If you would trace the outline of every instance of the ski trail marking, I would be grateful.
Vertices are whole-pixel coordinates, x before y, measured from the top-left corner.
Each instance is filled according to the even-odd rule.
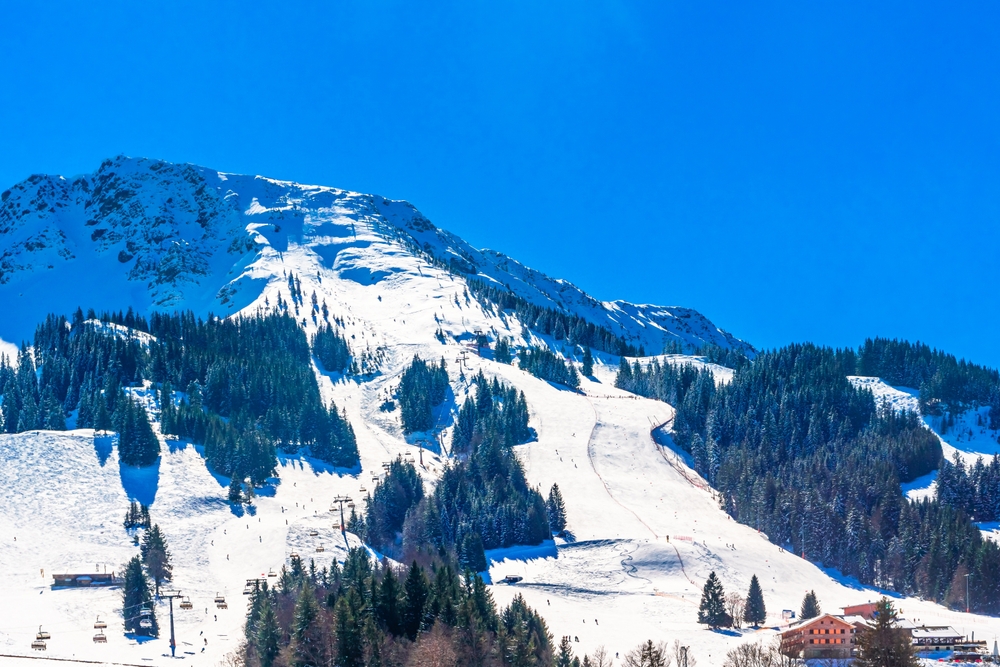
[[[610,489],[607,483],[596,469],[593,452],[594,440],[594,436],[599,419],[597,410],[589,396],[585,396],[594,413],[595,419],[588,441],[587,448],[588,459],[595,474],[601,481],[605,489],[612,501],[630,513],[657,539],[659,536],[636,512],[624,505],[615,498]]]

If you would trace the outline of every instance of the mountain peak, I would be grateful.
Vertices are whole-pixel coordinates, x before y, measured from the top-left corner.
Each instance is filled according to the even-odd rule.
[[[654,354],[675,343],[689,350],[708,343],[753,354],[753,347],[715,326],[698,312],[685,308],[598,301],[566,280],[554,279],[499,252],[475,248],[458,237],[435,226],[410,203],[380,196],[255,176],[224,173],[194,165],[121,155],[104,160],[95,172],[71,178],[35,174],[0,195],[0,297],[19,305],[17,316],[0,326],[0,337],[17,339],[29,335],[34,324],[49,310],[71,311],[78,306],[115,309],[131,306],[138,311],[189,308],[202,315],[211,311],[230,314],[261,305],[268,284],[283,279],[293,255],[298,272],[371,285],[391,277],[445,271],[451,279],[494,287],[540,307],[578,316]],[[392,289],[414,289],[412,281],[394,280]]]

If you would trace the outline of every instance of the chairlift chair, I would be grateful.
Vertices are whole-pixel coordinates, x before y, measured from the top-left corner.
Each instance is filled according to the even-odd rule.
[[[31,644],[31,648],[35,650],[46,650],[46,642],[41,640],[35,639]]]
[[[309,531],[309,536],[313,537],[318,536],[318,531],[314,529]]]
[[[101,620],[98,616],[94,624],[94,629],[102,630],[107,628],[107,623]]]
[[[40,624],[38,633],[36,635],[36,640],[43,640],[50,639],[50,633],[46,631],[42,630],[42,626]]]
[[[273,569],[269,569],[267,576],[270,577],[275,577],[278,575],[277,574]]]
[[[191,602],[189,597],[184,597],[179,606],[181,609],[188,610],[193,609],[193,603]]]
[[[107,639],[106,635],[102,632],[97,632],[93,637],[94,643],[107,643]]]
[[[289,558],[290,560],[299,558],[299,554],[298,556],[297,552],[292,552],[289,554]]]
[[[359,488],[359,492],[363,494],[367,493],[367,491],[366,487],[362,486]]]
[[[139,623],[140,627],[143,629],[151,629],[153,626],[152,620],[148,618],[142,618]]]
[[[316,547],[316,552],[325,552],[325,548],[321,543],[320,545]]]

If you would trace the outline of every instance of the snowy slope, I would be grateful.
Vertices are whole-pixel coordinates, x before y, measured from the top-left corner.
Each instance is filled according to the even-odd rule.
[[[409,203],[327,187],[302,185],[260,177],[226,174],[191,165],[120,157],[105,161],[95,173],[71,178],[35,175],[0,194],[0,302],[17,306],[16,317],[0,323],[0,338],[14,342],[31,335],[35,323],[48,311],[68,312],[79,306],[101,308],[190,308],[200,313],[231,314],[251,304],[277,275],[285,253],[298,251],[311,256],[310,267],[332,269],[343,279],[371,285],[399,270],[391,262],[381,267],[383,258],[406,255],[420,257],[420,268],[436,264],[448,266],[465,280],[477,280],[510,290],[533,303],[582,316],[655,353],[671,340],[692,348],[708,342],[753,353],[752,348],[691,309],[597,301],[573,285],[528,268],[501,253],[476,249],[452,234],[436,228]]]
[[[113,443],[88,431],[0,435],[0,565],[9,573],[0,607],[0,655],[31,655],[30,642],[40,623],[53,635],[46,656],[150,665],[171,665],[165,638],[135,644],[123,637],[116,590],[50,590],[40,571],[100,565],[117,570],[136,551],[120,524],[130,498],[150,503],[153,520],[162,526],[176,561],[174,586],[193,598],[195,610],[177,613],[178,651],[188,665],[215,665],[237,642],[245,608],[243,581],[279,569],[293,551],[322,565],[342,556],[346,545],[327,510],[333,496],[346,493],[357,499],[389,459],[424,446],[421,473],[430,484],[439,476],[457,406],[479,369],[525,391],[537,440],[517,448],[530,482],[544,489],[558,481],[566,500],[571,541],[492,553],[489,575],[497,583],[508,573],[525,577],[519,585],[491,587],[500,604],[519,592],[547,618],[552,634],[579,637],[578,654],[602,644],[620,654],[646,639],[683,640],[702,665],[720,665],[725,649],[774,631],[711,632],[694,621],[700,587],[710,570],[719,573],[727,590],[745,591],[753,573],[760,577],[773,628],[783,609],[798,609],[804,591],[815,588],[825,609],[875,598],[880,594],[790,555],[719,510],[710,490],[678,453],[654,443],[649,430],[672,419],[672,407],[613,388],[618,358],[596,354],[595,381],[583,380],[583,393],[572,393],[497,362],[465,352],[474,329],[562,348],[560,344],[527,331],[509,315],[480,304],[466,292],[466,276],[443,267],[475,262],[480,279],[507,283],[526,299],[558,306],[615,326],[654,351],[666,335],[691,336],[685,340],[744,345],[684,310],[596,303],[568,284],[551,280],[494,253],[476,251],[428,224],[410,205],[365,195],[120,158],[84,180],[92,194],[104,171],[117,173],[146,211],[167,209],[160,228],[166,236],[155,243],[133,227],[146,225],[116,217],[114,206],[88,206],[84,186],[42,180],[6,197],[0,222],[25,241],[10,258],[0,297],[11,316],[0,327],[7,340],[20,340],[46,311],[74,309],[78,303],[110,308],[188,307],[234,313],[291,301],[286,276],[297,275],[305,300],[296,313],[309,331],[322,321],[311,300],[344,320],[348,339],[371,373],[348,379],[316,370],[324,395],[345,409],[357,433],[362,470],[339,470],[299,457],[281,458],[278,477],[257,497],[253,513],[240,515],[223,502],[227,481],[212,474],[195,446],[166,440],[159,464],[140,471],[119,467]],[[453,393],[439,411],[435,432],[403,438],[397,413],[380,410],[413,354],[447,360]],[[904,598],[899,603],[908,617],[949,624],[987,638],[1000,634],[999,620],[951,612],[932,604]],[[82,213],[93,212],[99,239],[63,231],[72,259],[30,244],[35,229],[70,230]],[[169,252],[204,261],[205,272],[170,277],[160,267]],[[9,219],[47,183],[55,204]],[[130,237],[149,274],[129,280],[138,260],[118,261]],[[96,614],[109,621],[108,645],[91,642]],[[156,191],[191,188],[186,209]],[[667,354],[660,362],[706,364],[701,358]],[[154,420],[159,410],[150,392],[137,388]],[[217,592],[226,595],[230,609],[219,611],[210,603]],[[721,383],[732,377],[728,369],[707,364]],[[252,241],[252,247],[224,242],[227,233]],[[98,242],[113,232],[123,237],[105,248]],[[434,337],[438,327],[447,335],[444,345]],[[183,185],[196,176],[206,185]],[[35,261],[50,256],[53,268]]]
[[[956,454],[960,456],[967,466],[974,464],[979,457],[986,460],[1000,453],[1000,430],[988,429],[988,406],[974,410],[970,410],[956,417],[954,425],[945,427],[944,417],[922,416],[923,424],[936,435],[941,443],[943,456],[951,462]],[[873,393],[877,401],[887,401],[895,410],[919,413],[919,390],[891,386],[876,377],[853,376],[848,379],[856,386],[867,388]],[[938,471],[934,471],[901,486],[907,498],[916,499],[935,496]],[[1000,543],[1000,526],[995,523],[979,524],[984,536]]]

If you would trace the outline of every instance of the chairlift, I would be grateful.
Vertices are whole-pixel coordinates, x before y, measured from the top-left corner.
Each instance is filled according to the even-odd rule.
[[[299,554],[298,556],[297,552],[291,552],[289,555],[289,559],[292,560],[297,559],[299,558]]]
[[[47,647],[45,641],[40,640],[36,639],[31,644],[31,648],[35,650],[40,650],[44,651]]]
[[[277,574],[273,569],[269,569],[267,576],[270,577],[275,577],[278,575]]]
[[[142,608],[140,611],[140,616],[143,617],[148,617],[152,616],[152,612],[150,609],[146,608]]]
[[[214,599],[215,604],[225,603],[225,598],[222,594],[217,593]]]
[[[107,638],[104,632],[97,632],[93,637],[93,643],[107,643]]]
[[[318,531],[314,529],[309,531],[309,536],[312,537],[318,536]]]
[[[180,608],[184,610],[188,610],[193,609],[193,604],[190,599],[190,597],[184,597],[180,604]]]
[[[367,493],[367,490],[365,486],[361,486],[359,489],[359,492],[363,494]]]
[[[139,623],[140,627],[143,629],[151,629],[153,626],[152,620],[149,618],[142,618]]]
[[[36,635],[36,640],[43,640],[50,639],[50,633],[46,631],[42,630],[42,626],[40,624],[38,633]]]
[[[356,506],[354,502],[351,502],[347,504],[348,509],[353,510],[354,510]]]
[[[323,552],[325,551],[325,547],[321,544],[316,548],[316,552]]]
[[[107,628],[107,623],[101,620],[98,616],[94,624],[94,629],[102,630]]]

